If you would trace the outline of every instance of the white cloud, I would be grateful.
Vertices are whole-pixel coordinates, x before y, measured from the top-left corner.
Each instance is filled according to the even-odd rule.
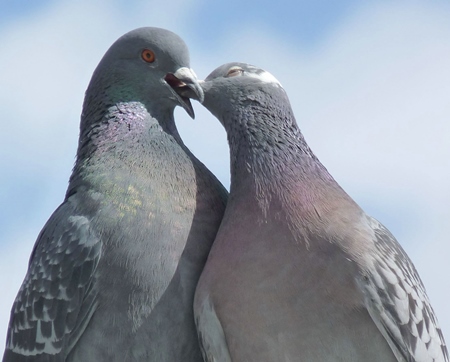
[[[450,93],[450,29],[448,9],[403,2],[399,4],[373,5],[354,13],[316,49],[305,51],[292,41],[273,36],[268,30],[250,25],[231,30],[214,53],[186,39],[191,48],[192,64],[199,76],[204,77],[217,66],[229,61],[246,61],[265,68],[278,78],[289,94],[300,126],[313,149],[334,176],[357,201],[392,229],[415,263],[426,285],[444,331],[450,339],[450,315],[446,303],[450,293],[448,275],[450,271],[446,260],[448,253],[450,182],[449,160],[450,112],[448,97]],[[188,14],[196,9],[179,0],[170,14],[152,4],[152,12],[145,4],[122,17],[122,11],[105,2],[83,2],[54,5],[36,17],[13,23],[0,36],[2,51],[0,55],[0,111],[6,121],[0,134],[0,165],[5,172],[0,182],[6,185],[12,183],[5,175],[15,175],[14,183],[20,183],[25,189],[38,182],[38,195],[28,197],[36,215],[15,228],[8,236],[8,246],[4,235],[0,240],[0,285],[5,286],[0,302],[0,346],[4,341],[11,303],[22,280],[33,243],[44,222],[63,197],[75,154],[82,98],[91,74],[104,52],[116,38],[132,28],[150,24],[169,28],[181,35],[189,31]],[[176,113],[181,133],[189,147],[227,184],[228,167],[226,136],[218,122],[197,104],[197,119],[193,122],[179,109]],[[2,215],[8,212],[2,205]],[[36,202],[45,199],[43,206]],[[22,196],[18,193],[9,200]]]

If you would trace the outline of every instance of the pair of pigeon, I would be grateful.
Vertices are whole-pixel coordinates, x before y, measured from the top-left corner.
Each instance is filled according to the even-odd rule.
[[[420,279],[410,259],[385,227],[367,215],[336,183],[305,142],[298,127],[284,89],[271,74],[248,64],[230,63],[217,68],[201,83],[189,67],[188,48],[177,35],[159,28],[141,28],[125,34],[112,45],[95,70],[85,95],[76,161],[65,198],[43,228],[32,251],[28,271],[12,309],[3,361],[171,361],[175,362],[354,361],[449,361],[444,339]],[[227,131],[231,158],[231,187],[229,196],[217,179],[189,151],[178,134],[173,117],[174,106],[181,105],[193,118],[193,110],[189,98],[197,99],[218,118]]]

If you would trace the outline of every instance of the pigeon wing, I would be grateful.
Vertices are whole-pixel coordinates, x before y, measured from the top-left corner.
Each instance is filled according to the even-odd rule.
[[[63,204],[56,210],[39,235],[31,256],[27,274],[13,305],[9,324],[4,362],[12,360],[43,361],[64,361],[65,357],[81,335],[95,310],[96,302],[93,276],[99,260],[101,251],[101,242],[92,230],[90,222],[85,216],[75,215],[68,210],[67,204]],[[65,351],[63,356],[61,351]]]
[[[370,219],[375,237],[375,251],[374,260],[368,272],[363,279],[362,286],[365,297],[365,304],[372,319],[388,342],[398,361],[419,362],[448,362],[449,358],[442,332],[421,280],[412,262],[391,233],[384,226],[374,219]]]

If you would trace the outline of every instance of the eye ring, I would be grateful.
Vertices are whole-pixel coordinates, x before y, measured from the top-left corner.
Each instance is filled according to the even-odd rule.
[[[152,50],[148,49],[144,49],[141,54],[142,59],[146,62],[148,63],[152,63],[154,62],[156,57],[154,52]]]
[[[229,77],[239,76],[243,74],[244,70],[240,67],[234,66],[236,67],[231,67],[228,71],[226,76]]]

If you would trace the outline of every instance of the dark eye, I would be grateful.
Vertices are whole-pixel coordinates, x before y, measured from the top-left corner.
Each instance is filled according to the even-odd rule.
[[[141,54],[142,59],[146,62],[149,63],[153,63],[155,60],[155,55],[153,51],[148,49],[144,49]]]
[[[241,75],[243,73],[243,69],[239,67],[233,67],[228,70],[227,77],[232,77]]]

